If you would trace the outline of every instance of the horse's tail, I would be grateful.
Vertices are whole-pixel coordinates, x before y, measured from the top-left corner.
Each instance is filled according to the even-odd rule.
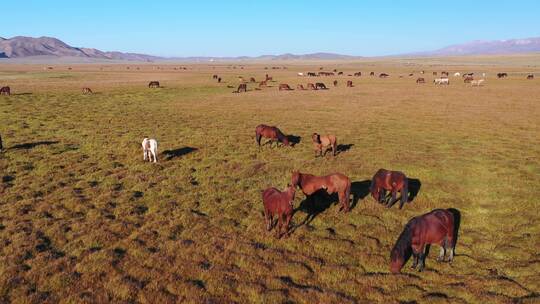
[[[401,191],[401,196],[400,209],[402,208],[404,204],[408,202],[408,196],[409,192],[408,187],[409,182],[407,177],[405,177],[403,187]]]

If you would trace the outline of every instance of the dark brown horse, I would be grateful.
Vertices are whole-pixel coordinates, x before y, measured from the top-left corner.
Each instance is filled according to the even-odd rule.
[[[379,78],[385,78],[389,77],[389,74],[383,73],[382,72],[379,76]]]
[[[528,76],[527,74],[527,79],[530,80],[534,79],[534,75],[533,74],[529,74]]]
[[[220,77],[218,77],[217,81],[219,82],[217,83],[221,83],[222,78]]]
[[[349,87],[353,87],[353,83],[350,79],[349,81],[348,79],[347,84],[346,86]]]
[[[254,77],[250,77],[250,81],[251,83],[255,83],[256,81]]]
[[[280,141],[284,146],[290,146],[290,142],[286,135],[283,134],[277,127],[261,124],[256,127],[256,141],[258,145],[260,151],[261,144],[261,140],[264,136],[264,138],[268,138],[270,143],[270,148],[273,142],[276,142],[276,147]],[[269,142],[265,143],[266,144]]]
[[[497,73],[497,77],[500,78],[505,78],[509,75],[506,73]]]
[[[373,198],[380,203],[384,203],[386,199],[386,191],[390,191],[392,196],[391,200],[387,202],[386,206],[389,208],[397,201],[397,192],[399,191],[401,194],[400,210],[408,200],[408,180],[404,173],[397,171],[392,171],[384,169],[379,169],[373,177],[371,183],[370,188],[370,192]]]
[[[361,72],[356,72],[355,71],[354,76],[361,76]]]
[[[375,76],[375,72],[370,72],[370,76]]]
[[[218,75],[214,74],[213,77],[213,79],[218,79]],[[176,71],[176,68],[175,69]]]
[[[8,95],[9,97],[10,93],[10,87],[8,86],[3,86],[5,87],[1,87],[0,90],[0,95]]]
[[[159,82],[157,81],[151,81],[148,85],[149,88],[159,88],[160,86]]]
[[[262,197],[264,208],[264,213],[267,232],[273,228],[273,217],[277,215],[277,221],[276,238],[280,238],[281,236],[282,227],[285,226],[285,237],[289,237],[289,230],[290,222],[294,212],[293,208],[295,195],[295,187],[289,185],[287,189],[282,192],[275,188],[268,188],[262,192]]]
[[[232,92],[234,93],[247,92],[247,84],[244,83],[240,83],[236,91]]]
[[[315,87],[318,91],[319,89],[322,90],[326,90],[327,88],[324,83],[317,82],[315,85]]]
[[[425,266],[425,259],[426,255],[425,250],[426,246],[434,243],[442,247],[437,261],[445,261],[446,251],[449,249],[448,262],[452,262],[455,253],[455,249],[459,224],[456,220],[455,215],[451,209],[436,209],[423,215],[412,218],[406,225],[396,242],[391,252],[391,258],[390,269],[392,273],[399,273],[406,262],[408,252],[412,250],[413,260],[412,268],[415,269],[418,265],[418,271],[422,271]]]
[[[315,157],[320,156],[322,156],[326,155],[326,153],[330,148],[332,151],[332,155],[335,156],[337,151],[337,139],[335,135],[321,135],[317,133],[313,133],[312,138],[312,140],[314,144],[315,153]],[[324,151],[324,155],[323,154],[323,149]]]
[[[338,86],[338,82],[339,81],[335,80],[333,82],[334,87],[337,87]]]
[[[424,83],[425,83],[425,79],[421,77],[417,79],[416,82],[417,84]]]
[[[305,90],[304,86],[302,84],[298,84],[297,87],[298,90]]]
[[[82,94],[93,94],[92,90],[90,88],[86,87],[82,89]]]
[[[279,91],[284,90],[292,90],[292,88],[287,84],[281,83],[283,84],[279,84]]]
[[[464,79],[464,83],[469,83],[473,81],[474,80],[473,76],[466,76]]]
[[[303,174],[295,170],[292,174],[291,180],[292,186],[298,186],[308,198],[313,194],[323,188],[329,195],[336,193],[338,194],[340,206],[338,211],[350,212],[350,206],[351,182],[348,177],[340,173],[335,173],[324,176],[317,176],[309,174]]]

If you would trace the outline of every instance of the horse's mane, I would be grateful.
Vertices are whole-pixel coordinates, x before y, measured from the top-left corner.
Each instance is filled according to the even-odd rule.
[[[287,137],[276,127],[275,128],[277,135],[279,141],[281,141]]]
[[[413,218],[406,224],[404,229],[400,235],[393,248],[391,252],[391,260],[393,261],[399,258],[404,258],[404,257],[412,242],[412,225],[416,222],[416,218]]]

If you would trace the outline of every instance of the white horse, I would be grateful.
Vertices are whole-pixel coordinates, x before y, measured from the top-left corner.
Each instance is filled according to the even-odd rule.
[[[142,146],[144,155],[143,156],[143,160],[147,160],[151,162],[152,160],[152,155],[155,163],[157,162],[157,141],[154,139],[144,138],[142,142]]]
[[[454,77],[459,77],[462,75],[458,72],[456,72],[455,74],[454,72]]]
[[[433,83],[437,85],[449,85],[449,79],[447,78],[437,78],[433,80]]]
[[[298,72],[297,75],[303,77],[304,75],[304,73],[300,72]]]
[[[486,80],[483,79],[479,79],[481,80],[475,80],[471,81],[471,86],[483,86],[483,82]]]

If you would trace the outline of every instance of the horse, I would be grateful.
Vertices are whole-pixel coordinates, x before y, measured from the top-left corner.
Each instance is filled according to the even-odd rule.
[[[315,84],[315,88],[318,90],[319,89],[324,90],[328,89],[327,88],[324,83],[321,83],[319,82]]]
[[[497,77],[500,78],[506,78],[508,76],[507,73],[497,73]]]
[[[151,163],[152,159],[152,155],[153,157],[153,162],[157,164],[157,151],[158,145],[156,140],[154,139],[144,138],[142,142],[143,154],[143,160],[145,161],[148,159]]]
[[[317,90],[317,87],[312,83],[308,83],[307,85],[307,89],[310,90]]]
[[[467,75],[464,79],[464,83],[469,83],[473,81],[474,80],[473,76]]]
[[[298,84],[297,87],[298,90],[305,90],[304,86],[302,84]]]
[[[259,87],[266,87],[267,85],[267,81],[265,80],[266,81],[262,81],[259,83]]]
[[[454,77],[459,77],[462,75],[458,72],[456,72],[455,74],[454,72]]]
[[[405,174],[401,172],[397,171],[392,171],[384,169],[379,169],[375,174],[372,179],[370,187],[370,191],[371,195],[377,202],[381,203],[385,202],[386,198],[386,191],[390,191],[392,196],[391,200],[387,202],[386,206],[389,208],[397,201],[397,192],[399,191],[401,195],[400,210],[403,206],[408,200],[408,180]]]
[[[254,77],[250,77],[250,81],[251,83],[255,83],[256,81]]]
[[[527,80],[533,80],[534,79],[534,75],[533,74],[529,74],[528,76],[527,74]]]
[[[318,155],[322,156],[326,155],[326,153],[330,148],[332,151],[333,156],[335,156],[337,151],[337,139],[335,135],[321,135],[317,133],[313,133],[312,138],[313,143],[314,145],[315,153],[315,157],[320,156]],[[323,154],[323,149],[324,151],[324,155]]]
[[[479,79],[481,80],[472,80],[471,82],[471,86],[483,86],[483,82],[486,80],[483,79]]]
[[[286,190],[282,192],[275,188],[268,188],[262,192],[262,197],[264,208],[264,213],[267,232],[273,228],[273,217],[277,214],[277,221],[276,238],[280,239],[281,235],[282,227],[285,226],[285,237],[289,237],[290,222],[295,210],[293,209],[296,190],[294,186],[289,185]],[[284,219],[286,223],[282,223]]]
[[[308,71],[307,76],[312,77],[316,77],[317,75],[317,74],[313,72],[309,72]]]
[[[433,76],[437,76],[437,72],[435,70],[433,73]]]
[[[335,80],[333,82],[334,87],[337,87],[338,86],[338,82],[339,81]]]
[[[220,77],[218,77],[217,81],[219,82],[217,83],[221,83],[222,78]]]
[[[234,93],[247,92],[247,84],[244,83],[240,83],[236,91],[232,92]]]
[[[304,73],[300,72],[299,73],[298,71],[297,76],[303,77],[304,75]]]
[[[349,87],[353,87],[353,83],[350,79],[349,81],[348,79],[347,84],[346,86]]]
[[[447,78],[437,78],[433,80],[433,83],[437,85],[449,85],[449,79]]]
[[[218,79],[218,75],[215,74],[211,77],[213,77],[213,79]],[[176,71],[176,68],[175,69]]]
[[[281,83],[283,84],[279,84],[279,91],[284,90],[294,90],[287,84]]]
[[[375,76],[375,72],[370,72],[370,76]]]
[[[421,84],[425,83],[425,79],[423,78],[418,78],[416,81],[417,84],[423,83]]]
[[[8,86],[3,86],[5,87],[1,87],[0,90],[0,95],[5,95],[9,96],[10,94],[10,87]]]
[[[355,72],[354,75],[355,76],[357,77],[361,76],[361,72]]]
[[[441,74],[443,76],[447,76],[448,78],[449,74],[447,71],[442,71]]]
[[[381,73],[379,76],[379,78],[385,78],[389,77],[389,75],[385,73]]]
[[[340,173],[335,173],[324,176],[317,176],[309,174],[304,174],[293,170],[291,178],[291,184],[295,187],[299,187],[308,199],[313,194],[323,188],[329,195],[336,193],[338,194],[340,206],[338,212],[343,210],[345,213],[350,211],[350,207],[349,203],[351,191],[351,182],[348,177]]]
[[[261,124],[256,127],[256,141],[258,145],[260,151],[261,145],[261,141],[262,137],[270,139],[270,148],[273,142],[276,142],[276,147],[280,141],[284,146],[290,146],[290,142],[286,135],[283,134],[277,127]]]
[[[151,88],[159,88],[160,86],[159,82],[157,81],[151,81],[150,83],[149,81],[148,87]]]
[[[337,75],[343,75],[343,72],[341,71],[337,73],[339,74]]]
[[[404,229],[398,238],[391,252],[390,256],[391,260],[390,265],[390,269],[392,273],[399,273],[406,262],[407,254],[412,249],[413,258],[414,258],[411,268],[414,269],[418,267],[419,273],[424,269],[426,256],[425,249],[426,245],[436,244],[442,247],[437,260],[443,262],[445,261],[446,251],[449,250],[448,261],[450,264],[453,260],[457,238],[459,222],[455,218],[454,213],[449,209],[435,209],[430,212],[413,218],[405,225]]]
[[[92,90],[90,88],[86,87],[82,89],[82,94],[93,94]]]

